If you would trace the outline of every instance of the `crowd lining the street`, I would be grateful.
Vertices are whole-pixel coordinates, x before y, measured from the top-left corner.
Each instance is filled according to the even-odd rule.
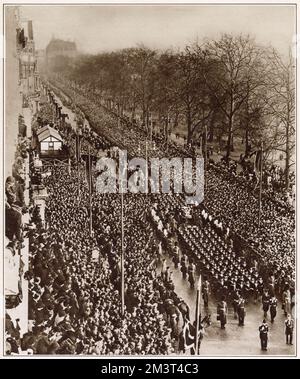
[[[190,285],[195,286],[196,272],[200,269],[211,284],[212,290],[221,300],[224,296],[233,303],[236,293],[246,299],[259,300],[268,295],[268,302],[275,295],[283,302],[285,313],[291,313],[294,292],[295,244],[294,233],[295,227],[294,212],[291,208],[265,198],[263,203],[261,227],[257,226],[258,200],[253,188],[238,183],[236,176],[225,167],[211,161],[206,172],[205,202],[186,211],[182,196],[174,194],[141,196],[130,194],[125,195],[125,287],[126,310],[123,317],[120,312],[120,294],[121,204],[119,195],[92,193],[93,233],[89,236],[89,193],[85,175],[84,155],[96,155],[98,150],[116,146],[126,149],[131,156],[147,156],[165,157],[166,152],[158,142],[149,144],[146,132],[134,126],[116,121],[115,115],[99,109],[99,102],[89,94],[66,87],[66,83],[62,88],[72,101],[74,111],[79,107],[96,133],[85,127],[80,128],[81,150],[78,169],[75,158],[78,133],[67,123],[54,124],[63,136],[74,159],[72,168],[65,166],[51,168],[51,175],[42,180],[49,193],[44,226],[36,213],[32,219],[34,230],[29,232],[30,246],[30,266],[26,276],[29,282],[29,318],[32,322],[30,330],[22,336],[7,314],[8,351],[18,353],[22,350],[34,354],[145,354],[167,354],[186,350],[182,341],[184,326],[189,324],[187,307],[179,307],[183,302],[175,292],[170,267],[164,267],[163,250],[172,256],[174,267],[186,272]],[[36,121],[36,129],[48,122],[51,114],[46,101]],[[167,156],[184,156],[189,152],[170,143]],[[246,254],[237,242],[237,236],[242,237],[256,253]],[[183,326],[181,334],[179,329],[181,316]],[[161,276],[157,269],[161,265]]]

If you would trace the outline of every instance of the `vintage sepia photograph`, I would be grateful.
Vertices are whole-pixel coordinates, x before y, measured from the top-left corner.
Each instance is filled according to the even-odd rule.
[[[297,3],[287,2],[278,3],[75,3],[2,3],[3,23],[3,46],[2,199],[3,332],[1,340],[4,358],[56,356],[75,357],[170,357],[187,358],[222,357],[295,358],[297,354],[296,198],[296,72],[299,47],[297,36]]]

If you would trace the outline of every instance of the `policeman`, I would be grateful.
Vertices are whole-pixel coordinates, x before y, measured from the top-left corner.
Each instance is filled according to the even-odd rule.
[[[244,326],[244,321],[246,312],[245,311],[245,300],[241,295],[240,297],[237,304],[237,311],[239,323],[239,326]]]
[[[269,329],[268,324],[267,324],[265,319],[263,319],[263,321],[261,325],[259,327],[259,333],[261,344],[261,350],[266,351],[267,351],[268,335]]]
[[[293,344],[292,342],[293,338],[294,320],[292,318],[290,314],[288,314],[287,319],[285,321],[285,326],[286,344],[294,345]]]
[[[225,296],[222,296],[222,298],[220,302],[218,303],[217,308],[217,320],[219,320],[221,325],[221,329],[225,329],[225,326],[227,322],[227,318],[228,308],[227,303],[225,300]]]
[[[269,306],[270,306],[271,323],[273,323],[275,318],[277,314],[277,302],[278,304],[276,297],[274,296],[272,296],[270,300]]]

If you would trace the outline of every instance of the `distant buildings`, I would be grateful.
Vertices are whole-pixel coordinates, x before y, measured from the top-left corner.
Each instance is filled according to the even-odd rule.
[[[76,44],[75,42],[66,41],[59,39],[55,39],[53,38],[49,43],[46,48],[46,64],[48,69],[54,69],[61,64],[62,64],[67,60],[71,58],[71,59],[76,57],[77,53],[77,49]]]

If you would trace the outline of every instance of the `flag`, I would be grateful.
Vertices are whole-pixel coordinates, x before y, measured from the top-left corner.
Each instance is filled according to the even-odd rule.
[[[189,320],[187,320],[183,327],[183,334],[184,346],[185,350],[187,350],[193,348],[195,344],[195,329],[193,325],[191,324]]]

